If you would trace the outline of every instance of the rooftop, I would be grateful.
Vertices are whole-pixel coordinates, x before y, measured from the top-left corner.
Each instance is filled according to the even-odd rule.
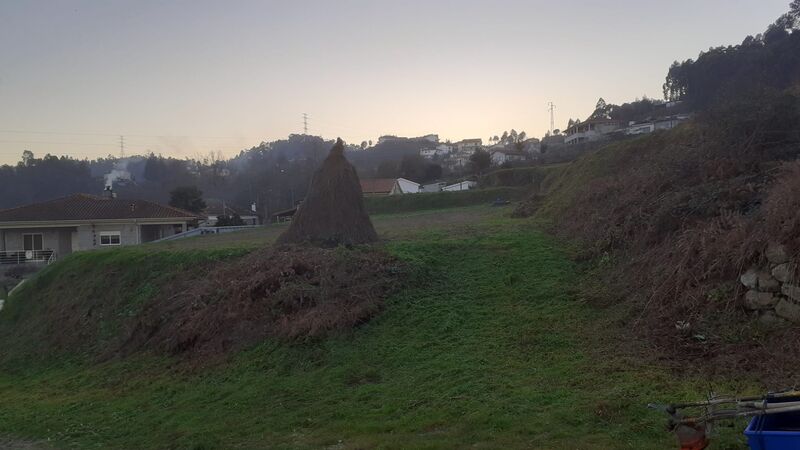
[[[92,220],[149,219],[196,219],[197,215],[188,211],[143,200],[111,198],[97,196],[86,194],[74,194],[74,195],[8,209],[0,210],[0,223],[7,222],[71,221]]]
[[[361,179],[360,182],[362,191],[364,194],[368,194],[387,193],[391,192],[396,182],[396,179],[390,178],[379,178],[377,179]]]

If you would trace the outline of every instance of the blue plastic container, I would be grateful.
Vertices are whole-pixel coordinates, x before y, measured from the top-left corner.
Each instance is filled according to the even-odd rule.
[[[754,417],[750,422],[744,433],[747,437],[749,446],[751,450],[800,450],[800,412],[791,412],[786,413],[758,416]],[[789,401],[795,401],[798,399],[792,399]]]

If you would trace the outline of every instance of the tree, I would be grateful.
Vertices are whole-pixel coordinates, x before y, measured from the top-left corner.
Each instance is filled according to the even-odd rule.
[[[435,180],[441,178],[443,172],[442,167],[438,164],[428,164],[425,170],[424,179],[423,177],[423,182],[427,182]]]
[[[508,138],[509,135],[507,131],[504,131],[500,139],[500,142],[504,144],[507,142]]]
[[[22,165],[25,167],[29,167],[33,165],[35,160],[35,156],[34,153],[29,150],[24,150],[22,154]]]
[[[195,186],[184,186],[173,189],[170,193],[170,198],[169,205],[174,207],[183,209],[191,212],[198,213],[202,211],[206,206],[206,204],[202,198],[203,193]]]
[[[525,131],[521,131],[518,136],[518,142],[524,142],[527,136]]]
[[[400,163],[400,176],[409,179],[417,181],[424,181],[426,170],[428,163],[424,158],[417,154],[404,155]]]
[[[362,149],[366,149],[368,146],[368,142],[366,141],[362,141],[360,146]]]
[[[487,152],[481,149],[477,149],[470,157],[470,161],[472,166],[473,171],[479,174],[490,167],[491,163],[491,155]]]
[[[398,168],[398,164],[394,161],[382,161],[377,167],[376,173],[378,177],[383,178],[395,178],[399,175]]]

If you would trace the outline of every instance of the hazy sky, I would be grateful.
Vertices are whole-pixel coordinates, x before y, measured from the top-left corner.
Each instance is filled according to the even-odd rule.
[[[182,157],[219,150],[229,155],[254,145],[302,131],[302,112],[310,114],[309,133],[356,143],[386,134],[414,136],[435,132],[443,139],[484,138],[511,128],[539,137],[549,128],[548,100],[556,103],[556,128],[563,128],[568,118],[586,118],[599,96],[618,104],[644,95],[661,98],[661,86],[669,65],[715,45],[739,43],[746,35],[759,33],[788,8],[789,0],[442,1],[432,0],[226,1],[0,0],[0,163],[17,161],[23,150],[87,157],[119,153],[118,135],[125,135],[127,153],[154,152]]]

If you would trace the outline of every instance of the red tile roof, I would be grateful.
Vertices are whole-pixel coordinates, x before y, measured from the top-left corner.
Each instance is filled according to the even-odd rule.
[[[362,179],[360,181],[361,187],[363,194],[389,194],[392,190],[396,182],[396,179]]]
[[[101,197],[85,194],[75,194],[70,196],[39,203],[27,205],[9,209],[0,210],[0,223],[7,222],[71,221],[90,220],[150,219],[196,219],[197,215],[188,211],[143,200],[137,200]]]

